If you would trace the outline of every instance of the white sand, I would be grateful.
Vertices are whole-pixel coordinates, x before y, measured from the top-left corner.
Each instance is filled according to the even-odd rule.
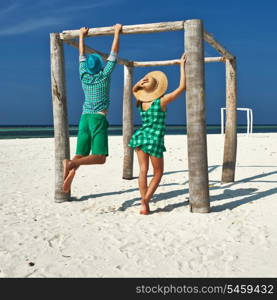
[[[110,156],[105,166],[85,166],[80,168],[72,187],[72,195],[75,201],[58,204],[54,202],[54,175],[53,164],[54,140],[50,138],[34,139],[0,140],[0,277],[277,277],[277,228],[276,224],[277,198],[277,133],[266,134],[239,135],[236,179],[235,183],[220,185],[223,152],[223,137],[219,135],[208,135],[209,181],[215,185],[210,191],[212,212],[208,214],[190,214],[187,203],[188,193],[188,182],[186,136],[166,136],[165,173],[159,188],[151,202],[152,215],[144,216],[139,215],[139,194],[136,179],[130,181],[121,179],[122,169],[122,136],[113,136],[109,138]],[[74,154],[76,138],[71,138],[71,153]],[[138,176],[138,165],[135,158],[134,176]]]

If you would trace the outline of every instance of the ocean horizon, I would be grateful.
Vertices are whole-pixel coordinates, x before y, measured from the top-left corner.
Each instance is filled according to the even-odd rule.
[[[0,139],[28,138],[45,138],[54,137],[54,130],[53,125],[0,125]],[[253,133],[258,133],[277,132],[277,124],[267,125],[253,125]],[[179,134],[186,134],[186,125],[166,125],[166,134],[170,134],[174,135]],[[108,129],[109,135],[122,135],[122,125],[110,125]],[[206,125],[207,134],[221,134],[221,125]],[[78,125],[69,125],[69,133],[70,137],[77,136],[78,130]],[[237,125],[237,133],[247,133],[247,125]],[[134,131],[140,127],[140,125],[134,125]]]

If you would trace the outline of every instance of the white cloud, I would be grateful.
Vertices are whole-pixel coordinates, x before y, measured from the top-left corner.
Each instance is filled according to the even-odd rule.
[[[60,12],[72,12],[76,11],[76,12],[81,10],[85,10],[102,7],[110,5],[115,3],[115,1],[111,1],[107,0],[109,1],[97,1],[99,2],[94,1],[93,3],[89,4],[82,5],[68,6],[64,7],[59,9]],[[117,3],[122,1],[118,0],[117,1]]]
[[[49,17],[48,19],[47,17],[42,19],[27,20],[16,24],[3,29],[0,29],[0,36],[14,35],[34,31],[41,28],[48,27],[52,25],[58,25],[64,22],[60,17],[60,19],[54,18]]]
[[[12,3],[12,4],[6,7],[1,9],[0,12],[0,16],[1,18],[6,16],[8,14],[12,12],[18,8],[20,6],[16,3]]]
[[[68,1],[59,0],[51,1],[47,1],[43,0],[34,2],[21,0],[20,2],[14,2],[0,10],[0,36],[15,35],[35,31],[38,29],[50,27],[52,25],[58,25],[66,23],[72,18],[72,13],[76,12],[77,13],[84,10],[88,11],[102,7],[107,7],[113,4],[117,4],[125,0],[101,0],[85,3],[80,3],[80,5],[72,5],[68,4]]]

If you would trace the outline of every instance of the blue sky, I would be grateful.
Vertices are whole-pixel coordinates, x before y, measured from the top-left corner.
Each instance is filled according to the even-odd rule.
[[[254,124],[276,124],[277,102],[277,64],[276,60],[277,46],[277,1],[272,0],[256,1],[244,0],[227,2],[214,0],[154,0],[150,1],[110,0],[95,0],[85,1],[61,0],[35,1],[27,0],[13,1],[7,0],[0,3],[0,38],[1,42],[0,85],[1,92],[0,109],[0,125],[44,125],[53,123],[50,80],[49,33],[62,31],[68,29],[78,29],[83,26],[94,27],[111,26],[118,22],[126,25],[183,20],[196,18],[203,19],[205,30],[213,34],[218,41],[237,57],[238,77],[238,107],[248,107],[253,109]],[[184,48],[184,40],[183,31],[166,33],[121,35],[120,56],[124,58],[141,61],[174,59],[180,57]],[[206,107],[207,114],[206,118],[207,124],[220,124],[220,107],[225,107],[225,68],[223,63],[211,63],[205,65]],[[81,113],[83,94],[78,74],[78,50],[65,45],[67,95],[70,124],[77,124]],[[123,67],[118,64],[112,76],[110,113],[108,117],[110,124],[120,124],[122,117]],[[185,96],[184,94],[168,107],[167,124],[185,124]],[[85,42],[92,47],[104,52],[109,52],[113,36],[89,38]],[[179,79],[179,66],[158,67],[169,77],[169,91],[177,87]],[[136,68],[134,82],[146,73],[155,68]],[[205,56],[219,56],[215,50],[205,43]],[[246,123],[246,117],[244,112],[238,112],[238,123]],[[139,116],[134,106],[134,119],[136,124],[140,123]]]

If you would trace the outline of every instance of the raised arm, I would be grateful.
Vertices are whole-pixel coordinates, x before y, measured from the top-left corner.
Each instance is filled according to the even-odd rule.
[[[178,88],[173,91],[170,93],[164,95],[161,99],[161,106],[164,111],[165,109],[167,104],[171,102],[181,95],[181,94],[186,88],[185,68],[185,65],[187,60],[187,56],[185,53],[181,56],[180,61],[180,82]]]
[[[111,49],[111,53],[112,52],[116,54],[118,54],[119,50],[119,39],[120,33],[122,29],[122,25],[121,24],[118,24],[114,25],[114,37]]]
[[[120,33],[122,29],[122,25],[121,24],[118,24],[114,25],[114,37],[112,45],[110,54],[107,60],[107,63],[104,69],[103,70],[103,74],[107,76],[110,76],[113,71],[115,67],[119,49],[119,39]]]
[[[85,52],[84,51],[84,38],[87,34],[89,29],[88,27],[82,27],[79,32],[79,55],[82,56],[83,56]]]

